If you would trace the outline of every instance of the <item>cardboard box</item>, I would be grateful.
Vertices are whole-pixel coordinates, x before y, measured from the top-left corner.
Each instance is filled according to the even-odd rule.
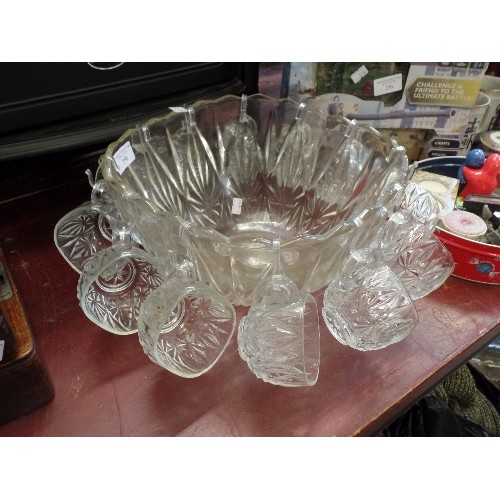
[[[467,125],[471,109],[475,104],[488,63],[479,62],[459,63],[359,63],[285,63],[283,75],[282,96],[288,96],[296,100],[313,100],[318,106],[332,114],[338,114],[372,126],[377,129],[418,129],[431,131],[434,155],[439,156],[456,154],[460,147],[460,139]],[[446,148],[437,147],[441,138],[445,138]]]

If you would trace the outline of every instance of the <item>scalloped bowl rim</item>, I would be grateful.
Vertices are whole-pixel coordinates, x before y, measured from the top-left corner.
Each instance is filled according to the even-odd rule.
[[[133,133],[162,121],[168,123],[170,119],[180,114],[172,110],[164,114],[151,118],[141,125],[127,129],[119,138],[108,145],[102,157],[100,167],[106,183],[110,182],[114,185],[117,185],[107,171],[112,169],[113,158],[112,151],[131,137]],[[120,186],[120,197],[132,195],[146,202],[154,213],[174,217],[181,226],[187,227],[189,231],[195,230],[207,234],[215,235],[231,246],[238,246],[234,241],[239,235],[226,235],[218,230],[216,226],[210,227],[187,221],[177,214],[159,208],[149,199],[135,192],[124,189]],[[342,226],[351,226],[345,228],[347,232],[362,225],[360,216],[341,221],[329,230],[323,234],[299,232],[281,240],[281,247],[287,247],[298,242],[314,244],[327,241],[336,235]],[[369,125],[360,123],[359,126],[370,132],[378,139],[391,146],[390,154],[402,154],[407,158],[406,149],[398,144],[393,138],[382,135],[377,129]],[[215,99],[200,99],[189,105],[189,108],[196,110],[208,104],[224,103],[232,100],[241,102],[241,96],[231,95],[225,95]],[[282,98],[275,98],[259,93],[247,95],[247,99],[260,99],[275,103],[288,102],[299,108],[300,103],[288,97]],[[311,101],[307,101],[308,109],[323,115],[326,120],[333,117],[324,110],[311,104]],[[272,241],[264,236],[251,238],[254,241],[266,245],[272,246]],[[346,118],[341,118],[346,126],[357,123],[356,120],[350,120]],[[383,206],[378,204],[365,207],[365,211],[379,208]],[[411,170],[409,162],[407,167]]]

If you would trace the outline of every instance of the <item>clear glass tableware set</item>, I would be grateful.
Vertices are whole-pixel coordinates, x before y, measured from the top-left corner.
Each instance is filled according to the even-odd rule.
[[[148,358],[179,377],[199,377],[214,366],[234,337],[240,355],[257,377],[269,383],[291,387],[315,385],[320,372],[320,320],[338,341],[359,350],[381,349],[404,338],[419,324],[414,302],[442,285],[454,269],[451,255],[433,233],[440,208],[428,193],[410,180],[413,172],[404,149],[369,126],[330,115],[309,101],[301,103],[259,95],[226,97],[177,108],[126,132],[107,148],[91,181],[91,200],[63,217],[54,228],[55,245],[80,276],[76,295],[86,316],[106,331],[119,335],[136,334]],[[237,327],[234,306],[249,308]],[[323,305],[317,305],[314,295],[324,288]]]

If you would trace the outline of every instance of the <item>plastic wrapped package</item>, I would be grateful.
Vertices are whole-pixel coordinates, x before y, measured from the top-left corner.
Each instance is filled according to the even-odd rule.
[[[489,437],[500,436],[500,392],[479,373],[468,365],[464,365],[435,387],[433,391],[422,398],[407,411],[379,433],[378,437]]]

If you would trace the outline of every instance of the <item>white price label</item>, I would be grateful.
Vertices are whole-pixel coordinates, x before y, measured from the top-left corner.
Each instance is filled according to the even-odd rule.
[[[1,340],[0,343],[0,361],[2,361],[3,357],[5,341],[3,340]]]
[[[187,111],[187,109],[183,107],[169,107],[170,110],[176,113],[183,113]]]
[[[354,72],[351,76],[351,78],[356,85],[362,78],[368,74],[368,70],[367,70],[366,66],[363,65]]]
[[[400,73],[398,74],[392,75],[374,80],[374,96],[378,96],[402,90],[402,74]]]
[[[242,202],[243,200],[239,198],[233,198],[233,200],[231,212],[233,214],[241,214]]]
[[[116,165],[116,169],[121,175],[126,169],[135,159],[135,155],[131,145],[129,141],[128,141],[118,149],[118,150],[113,156]]]

